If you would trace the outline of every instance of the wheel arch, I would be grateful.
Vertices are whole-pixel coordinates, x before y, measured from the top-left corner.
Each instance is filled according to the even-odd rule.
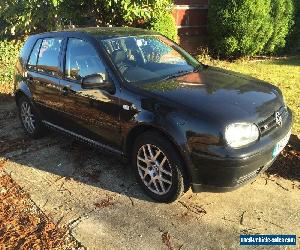
[[[18,100],[19,100],[21,96],[25,96],[26,97],[30,100],[32,100],[32,96],[31,92],[29,88],[24,82],[20,82],[18,85],[18,88],[16,90],[14,96],[15,94],[15,99],[17,106],[18,104]]]
[[[21,97],[23,96],[27,97],[25,93],[23,91],[19,90],[15,93],[15,99],[17,107],[19,104],[18,102]]]
[[[43,117],[40,111],[34,102],[32,96],[31,92],[27,85],[24,83],[20,83],[18,88],[15,92],[14,94],[15,98],[16,105],[19,106],[19,103],[18,103],[21,97],[26,97],[30,102],[38,117],[42,120]]]
[[[126,138],[124,151],[128,160],[131,161],[132,152],[134,143],[137,137],[144,133],[152,131],[158,133],[172,144],[179,155],[182,162],[186,177],[186,181],[190,182],[191,180],[191,173],[189,167],[189,161],[186,156],[184,152],[184,149],[177,143],[172,135],[165,130],[159,127],[153,126],[155,125],[145,124],[141,124],[131,129]]]

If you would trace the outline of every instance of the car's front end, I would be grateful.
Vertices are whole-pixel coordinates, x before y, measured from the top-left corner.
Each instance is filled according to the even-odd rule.
[[[248,182],[271,166],[279,154],[287,144],[290,136],[292,125],[292,112],[285,104],[281,91],[270,84],[245,76],[211,67],[209,67],[198,72],[188,74],[175,79],[170,82],[163,82],[146,85],[145,89],[170,101],[176,106],[184,122],[181,129],[185,137],[185,151],[193,192],[208,191],[220,192],[232,190]]]
[[[283,109],[280,114],[282,120],[278,120],[278,113],[274,112],[267,120],[256,124],[258,128],[259,136],[256,140],[249,145],[238,148],[234,148],[226,143],[219,146],[210,147],[210,153],[201,151],[193,144],[190,156],[193,171],[192,182],[192,188],[194,192],[200,192],[204,191],[215,192],[224,192],[232,190],[252,180],[269,168],[287,143],[291,133],[292,121],[292,114],[290,109]],[[189,138],[189,142],[195,140],[195,138]],[[266,125],[271,126],[266,130]],[[241,131],[237,131],[239,134]]]

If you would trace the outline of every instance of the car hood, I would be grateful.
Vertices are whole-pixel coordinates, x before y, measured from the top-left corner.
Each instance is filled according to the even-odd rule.
[[[141,86],[144,90],[148,91],[165,100],[177,105],[178,108],[186,108],[196,114],[212,117],[224,123],[236,121],[258,122],[265,119],[273,114],[283,106],[283,102],[281,93],[279,89],[272,85],[254,78],[213,67],[208,67],[198,72],[194,72],[174,79],[158,82],[145,84]]]

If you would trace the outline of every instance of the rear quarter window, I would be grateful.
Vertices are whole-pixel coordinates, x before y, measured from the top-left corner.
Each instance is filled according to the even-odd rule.
[[[26,41],[23,46],[21,50],[20,51],[19,57],[17,63],[17,68],[19,71],[23,69],[21,68],[25,68],[26,65],[31,52],[34,45],[37,39],[34,36],[30,36]]]
[[[36,70],[36,66],[39,52],[41,45],[42,40],[40,38],[35,44],[31,52],[31,54],[28,61],[27,68],[30,70]]]

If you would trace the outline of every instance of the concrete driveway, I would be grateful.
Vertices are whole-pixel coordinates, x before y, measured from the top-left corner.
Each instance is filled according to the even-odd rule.
[[[106,155],[73,140],[50,131],[44,138],[37,140],[32,140],[25,136],[18,119],[14,102],[6,99],[0,101],[0,161],[5,161],[4,170],[26,191],[37,206],[57,224],[69,227],[71,234],[85,247],[89,249],[228,249],[239,248],[239,234],[296,234],[300,237],[300,186],[299,175],[294,178],[285,178],[278,176],[273,171],[273,175],[264,174],[251,183],[235,191],[228,193],[205,193],[193,194],[190,190],[180,201],[170,204],[159,204],[153,201],[143,194],[136,182],[130,167],[123,164],[115,156]]]

